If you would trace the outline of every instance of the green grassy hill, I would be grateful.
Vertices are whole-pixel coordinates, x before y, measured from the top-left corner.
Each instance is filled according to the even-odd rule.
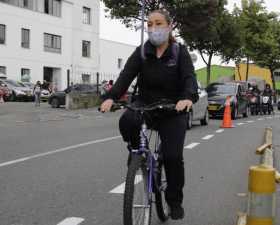
[[[210,82],[214,82],[218,80],[218,78],[226,76],[233,76],[235,71],[235,69],[234,67],[224,66],[212,65],[211,68],[211,77]],[[199,69],[195,71],[197,75],[197,78],[202,84],[204,87],[206,84],[206,73],[207,75],[206,67]]]

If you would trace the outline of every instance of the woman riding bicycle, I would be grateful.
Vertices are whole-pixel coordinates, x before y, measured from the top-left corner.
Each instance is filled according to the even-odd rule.
[[[114,101],[120,98],[125,92],[136,76],[138,76],[138,82],[139,93],[134,104],[150,104],[165,99],[175,102],[176,106],[174,112],[167,112],[153,113],[149,116],[152,124],[156,124],[156,128],[160,134],[161,142],[161,148],[167,181],[167,188],[165,193],[165,197],[170,209],[170,215],[172,219],[182,219],[184,216],[184,210],[182,206],[183,199],[184,171],[183,151],[187,124],[186,109],[191,107],[193,103],[198,100],[197,87],[197,82],[194,73],[194,68],[189,54],[186,48],[176,43],[171,33],[172,29],[171,19],[167,11],[160,10],[155,10],[149,14],[147,23],[149,40],[144,44],[144,59],[141,55],[141,47],[137,47],[133,53],[129,58],[124,68],[113,87],[105,96],[105,100],[101,106],[101,112],[109,112]],[[129,143],[129,150],[139,148],[139,134],[141,121],[133,111],[126,110],[120,119],[119,124],[120,132],[125,142]]]

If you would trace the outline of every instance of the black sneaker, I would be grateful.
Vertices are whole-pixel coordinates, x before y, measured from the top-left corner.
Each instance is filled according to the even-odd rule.
[[[172,220],[176,220],[183,219],[184,217],[184,210],[182,206],[181,205],[178,205],[170,207],[170,216]]]

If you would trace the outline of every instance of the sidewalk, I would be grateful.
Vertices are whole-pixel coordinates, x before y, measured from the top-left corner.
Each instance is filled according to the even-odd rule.
[[[5,122],[13,122],[17,123],[30,122],[41,122],[56,121],[60,121],[70,119],[82,119],[98,115],[99,113],[96,108],[85,109],[73,110],[67,110],[63,107],[59,108],[53,108],[47,103],[41,103],[41,107],[35,107],[33,102],[7,102],[0,105],[0,123]]]

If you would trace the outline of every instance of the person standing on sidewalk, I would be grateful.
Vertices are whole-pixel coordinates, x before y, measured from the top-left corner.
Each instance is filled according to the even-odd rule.
[[[40,106],[40,100],[41,96],[42,86],[40,81],[37,81],[34,87],[33,92],[33,93],[35,97],[35,106]]]

